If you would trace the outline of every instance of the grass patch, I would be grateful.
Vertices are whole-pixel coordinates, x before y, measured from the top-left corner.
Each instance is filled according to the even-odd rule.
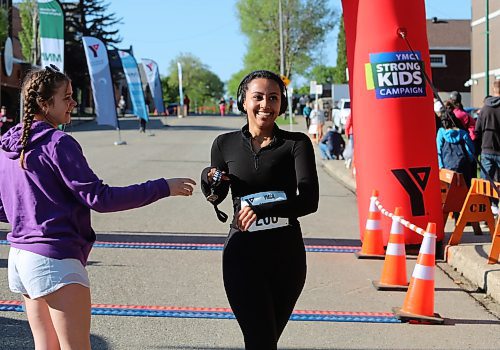
[[[275,121],[277,125],[289,125],[290,123],[290,122],[289,118],[285,119],[284,120],[283,116],[279,116]],[[296,118],[292,118],[292,124],[297,124],[297,122]]]

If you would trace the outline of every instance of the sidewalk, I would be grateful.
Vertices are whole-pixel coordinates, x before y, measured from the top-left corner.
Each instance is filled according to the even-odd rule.
[[[482,236],[474,236],[470,227],[466,227],[461,244],[457,246],[451,246],[447,247],[447,263],[452,270],[461,275],[474,285],[479,290],[493,299],[496,303],[500,303],[500,264],[488,265],[487,261],[491,246],[491,238],[487,230],[484,231]],[[323,168],[330,174],[342,182],[347,188],[353,192],[356,190],[356,182],[351,169],[346,169],[344,161],[335,160],[329,161],[322,161]],[[450,219],[446,225],[445,242],[446,242],[454,227]]]

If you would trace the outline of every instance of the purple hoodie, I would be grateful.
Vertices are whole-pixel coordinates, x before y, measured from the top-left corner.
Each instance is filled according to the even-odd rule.
[[[33,123],[27,147],[25,151],[25,163],[28,170],[23,170],[20,165],[20,160],[22,125],[19,124],[9,130],[1,139],[0,164],[0,221],[9,222],[12,226],[12,231],[7,236],[11,246],[56,259],[73,258],[80,260],[84,266],[96,237],[91,225],[90,209],[100,212],[112,212],[141,207],[168,196],[170,192],[166,179],[159,179],[125,187],[111,187],[103,183],[90,168],[77,141],[72,137],[44,122],[38,121]]]

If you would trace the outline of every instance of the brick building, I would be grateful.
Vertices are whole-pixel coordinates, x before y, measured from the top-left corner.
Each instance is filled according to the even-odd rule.
[[[441,20],[437,18],[427,19],[427,33],[429,45],[432,75],[431,79],[444,100],[448,99],[451,91],[459,91],[462,95],[464,106],[470,105],[470,86],[464,85],[470,79],[471,63],[471,33],[470,20]]]
[[[10,76],[6,76],[3,52],[0,62],[0,70],[1,104],[6,106],[10,116],[13,117],[17,122],[19,119],[19,109],[20,87],[22,79],[27,71],[30,67],[30,65],[25,63],[22,55],[20,42],[18,34],[21,30],[21,23],[18,8],[12,6],[12,0],[0,0],[0,6],[8,10],[8,34],[12,41],[14,61],[13,70]],[[4,43],[0,43],[0,47],[3,47]]]

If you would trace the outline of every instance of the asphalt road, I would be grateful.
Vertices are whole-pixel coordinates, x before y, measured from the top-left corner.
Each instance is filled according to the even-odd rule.
[[[98,234],[98,242],[127,242],[123,245],[96,246],[91,253],[88,269],[91,278],[93,303],[105,314],[92,316],[92,349],[243,349],[242,337],[236,321],[222,308],[229,308],[222,283],[220,246],[224,241],[228,226],[219,222],[197,186],[192,198],[167,198],[147,207],[118,213],[101,214],[93,212],[93,225]],[[379,279],[383,261],[357,260],[352,253],[332,252],[307,252],[308,274],[306,285],[295,310],[345,311],[332,321],[321,315],[316,319],[290,321],[280,341],[280,349],[498,349],[500,342],[500,321],[438,268],[436,274],[435,311],[445,318],[445,325],[416,325],[396,322],[391,314],[379,316],[375,313],[391,313],[393,307],[402,306],[405,292],[377,292],[370,282]],[[210,146],[216,135],[239,128],[244,122],[241,117],[189,117],[184,119],[170,118],[165,121],[154,119],[148,125],[154,136],[139,133],[138,121],[132,120],[122,121],[122,138],[127,141],[127,146],[114,146],[118,134],[110,128],[86,123],[68,129],[83,147],[86,157],[97,174],[109,185],[120,186],[159,177],[193,177],[198,183],[201,170],[209,163]],[[301,219],[306,245],[359,246],[356,198],[352,192],[326,173],[318,163],[320,183],[320,204],[318,212]],[[34,346],[24,312],[0,311],[0,349],[30,349]],[[21,299],[7,289],[7,262],[8,246],[3,243],[0,247],[0,299],[9,301]],[[413,269],[415,256],[408,258],[408,276]],[[305,131],[304,122],[300,119],[294,130]],[[221,208],[230,213],[230,201],[226,199]],[[4,239],[8,226],[1,225],[0,239]],[[177,249],[153,249],[143,243],[157,243],[157,247]],[[143,306],[155,306],[146,317]],[[140,306],[135,311],[122,305]]]

